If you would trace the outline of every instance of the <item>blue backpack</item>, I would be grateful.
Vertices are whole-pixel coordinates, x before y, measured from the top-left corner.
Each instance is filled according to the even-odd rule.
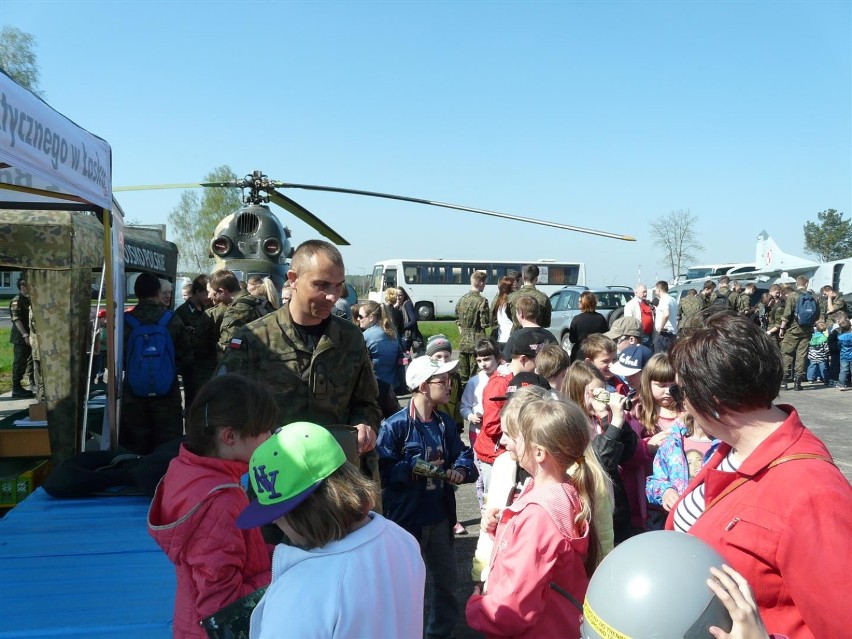
[[[796,321],[801,326],[812,326],[818,318],[819,314],[819,306],[811,291],[806,291],[799,294],[796,306]]]
[[[141,324],[129,311],[124,314],[125,322],[132,328],[127,342],[126,379],[133,394],[139,397],[165,396],[169,394],[176,379],[176,369],[174,347],[170,334],[166,328],[174,314],[170,311],[164,312],[157,324]]]

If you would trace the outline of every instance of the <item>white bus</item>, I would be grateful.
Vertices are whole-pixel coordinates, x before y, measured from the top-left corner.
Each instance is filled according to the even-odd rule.
[[[497,284],[501,277],[518,275],[526,264],[536,264],[540,272],[537,288],[549,295],[567,285],[586,285],[585,264],[580,262],[558,262],[549,258],[531,261],[464,260],[444,259],[403,259],[384,260],[376,263],[368,282],[369,300],[382,302],[384,289],[400,286],[404,288],[414,305],[419,319],[430,320],[436,317],[454,316],[456,303],[470,288],[470,276],[475,270],[483,271],[487,274],[486,287],[483,294],[490,302],[497,293]]]

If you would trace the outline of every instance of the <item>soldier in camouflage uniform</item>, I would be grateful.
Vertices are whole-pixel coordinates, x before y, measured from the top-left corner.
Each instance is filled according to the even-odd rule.
[[[260,309],[261,301],[246,290],[241,289],[239,280],[231,270],[222,269],[213,273],[207,285],[209,299],[214,302],[226,305],[222,313],[218,339],[218,348],[222,353],[226,350],[231,339],[238,328],[251,322],[261,317]]]
[[[228,307],[226,304],[220,303],[214,303],[210,298],[208,292],[208,298],[213,305],[206,309],[205,313],[213,322],[217,343],[217,352],[218,350],[218,337],[221,331],[222,322],[224,314]]]
[[[382,413],[377,402],[378,389],[369,354],[362,334],[354,324],[333,315],[332,311],[345,286],[345,270],[342,258],[337,248],[325,241],[311,240],[300,245],[294,254],[288,276],[293,294],[289,303],[256,321],[237,330],[229,345],[219,371],[237,373],[261,380],[270,385],[281,412],[282,425],[297,421],[310,421],[327,427],[348,425],[357,438],[357,451],[361,456],[362,467],[378,480],[377,458],[374,450]]]
[[[183,416],[179,384],[176,373],[171,390],[167,396],[143,397],[134,396],[126,379],[122,388],[122,405],[119,444],[135,454],[144,455],[151,453],[156,447],[183,434]],[[157,323],[166,311],[161,305],[159,297],[160,281],[155,275],[143,271],[136,279],[134,291],[139,301],[130,313],[143,325]],[[175,315],[166,327],[173,342],[176,368],[180,370],[192,364],[192,352],[183,322]],[[128,342],[132,329],[125,322],[124,333],[125,339],[124,352],[126,358],[129,350]]]
[[[678,326],[688,325],[690,319],[698,315],[704,308],[703,302],[696,289],[689,289],[684,296],[680,296],[678,307]]]
[[[703,285],[701,292],[699,294],[702,304],[702,308],[705,309],[711,306],[714,302],[717,296],[715,283],[711,280],[706,280]]]
[[[22,277],[17,283],[19,294],[12,298],[9,308],[12,325],[9,342],[13,345],[12,385],[12,398],[34,398],[34,393],[24,387],[21,382],[26,376],[30,384],[34,386],[32,356],[29,325],[30,305],[27,281]]]
[[[184,303],[176,309],[175,313],[186,327],[190,346],[193,352],[193,362],[191,366],[185,367],[178,371],[183,381],[185,402],[187,409],[191,406],[198,390],[213,376],[217,362],[217,343],[218,333],[213,320],[205,311],[209,304],[207,285],[208,279],[206,275],[198,275],[189,286],[189,295]]]
[[[754,283],[748,283],[740,293],[736,302],[736,314],[750,316],[754,314],[755,310],[752,304],[752,297],[756,291],[756,287]]]
[[[799,296],[808,291],[809,278],[800,275],[796,280],[796,290],[788,295],[785,304],[779,330],[779,337],[781,341],[781,350],[784,362],[785,375],[793,377],[795,391],[802,390],[802,383],[806,378],[807,352],[814,329],[814,325],[804,326],[798,324],[796,314],[797,305]],[[814,299],[819,297],[814,293]],[[785,389],[787,383],[785,378]]]
[[[458,371],[463,386],[477,371],[475,347],[479,341],[485,338],[485,332],[491,325],[491,316],[487,299],[481,294],[485,287],[487,275],[481,271],[475,271],[471,276],[471,290],[458,301],[455,308],[460,335],[460,342],[459,349],[460,353]]]
[[[826,320],[832,324],[836,323],[841,312],[849,316],[849,311],[847,303],[841,293],[835,291],[831,285],[825,285],[820,290],[821,296],[819,299],[821,310],[821,314]]]
[[[35,387],[35,396],[38,401],[42,402],[46,400],[44,381],[41,365],[41,355],[36,324],[34,317],[34,309],[31,303],[29,313],[30,346],[32,350],[33,372]]]
[[[531,296],[539,303],[540,311],[538,325],[544,328],[550,327],[551,321],[551,313],[552,309],[550,301],[547,295],[534,287],[538,280],[539,272],[539,267],[533,264],[523,267],[523,274],[524,284],[520,288],[509,295],[508,302],[508,312],[513,322],[513,332],[521,328],[521,324],[518,322],[515,311],[515,303],[520,297],[527,296]]]

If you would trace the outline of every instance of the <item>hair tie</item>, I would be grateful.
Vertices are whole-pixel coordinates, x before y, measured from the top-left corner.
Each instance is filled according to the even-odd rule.
[[[578,466],[583,464],[585,461],[585,459],[583,455],[580,455],[575,461],[575,462]]]

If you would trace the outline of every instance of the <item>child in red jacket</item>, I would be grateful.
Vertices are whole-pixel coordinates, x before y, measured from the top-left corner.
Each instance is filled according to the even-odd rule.
[[[259,384],[239,375],[216,376],[200,390],[188,414],[186,440],[158,486],[148,514],[148,531],[176,566],[177,583],[173,627],[174,637],[206,639],[207,634],[198,622],[229,604],[270,583],[272,547],[265,544],[260,529],[239,530],[235,519],[250,502],[239,480],[248,470],[248,463],[254,450],[271,436],[271,430],[277,426],[278,411],[273,395]]]
[[[576,602],[582,601],[598,556],[597,542],[592,515],[597,484],[605,482],[605,474],[585,462],[584,454],[589,444],[590,432],[585,415],[575,404],[551,398],[532,400],[521,409],[516,426],[513,421],[506,424],[506,446],[531,477],[516,501],[503,511],[497,527],[488,576],[482,590],[477,587],[467,603],[466,615],[469,626],[489,637],[577,637],[580,633],[580,609],[550,584],[570,594]],[[579,469],[570,477],[566,471],[575,463]]]

